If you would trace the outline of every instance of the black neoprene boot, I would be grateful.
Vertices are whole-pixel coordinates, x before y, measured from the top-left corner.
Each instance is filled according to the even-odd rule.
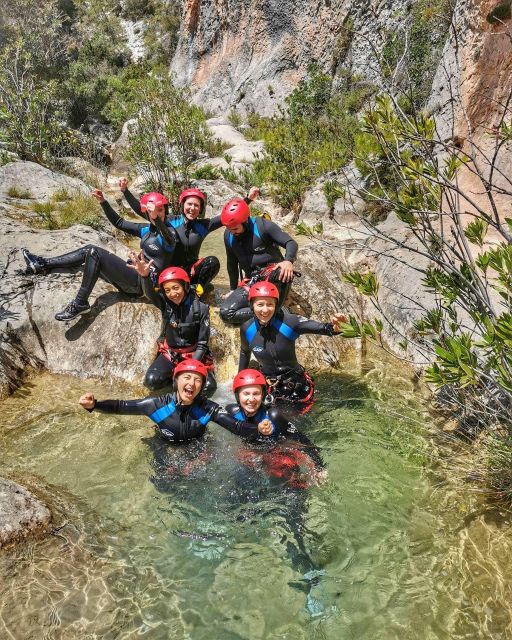
[[[43,273],[46,269],[45,260],[41,257],[31,253],[26,249],[21,249],[22,254],[27,266],[26,273],[36,274]]]
[[[70,302],[63,310],[55,315],[55,319],[59,321],[68,321],[72,320],[81,315],[88,312],[90,310],[90,306],[88,302],[82,303],[75,299]]]

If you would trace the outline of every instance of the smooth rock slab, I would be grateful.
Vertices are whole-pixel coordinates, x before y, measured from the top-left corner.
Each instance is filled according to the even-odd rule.
[[[20,485],[4,478],[0,478],[0,548],[7,545],[18,541],[31,535],[42,533],[48,528],[51,520],[51,514],[48,508],[40,502],[27,490]]]

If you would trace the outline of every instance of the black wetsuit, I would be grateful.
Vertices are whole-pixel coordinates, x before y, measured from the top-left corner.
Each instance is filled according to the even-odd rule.
[[[245,230],[241,235],[234,235],[226,228],[224,236],[227,258],[227,266],[232,293],[220,305],[220,315],[224,321],[234,324],[241,324],[250,318],[252,314],[248,304],[248,288],[250,284],[265,278],[264,269],[270,265],[286,260],[294,263],[297,254],[298,246],[296,242],[276,224],[261,217],[251,217],[244,226]],[[284,300],[290,285],[279,282],[280,269],[271,272],[267,279],[275,284],[280,292],[280,305]],[[240,270],[249,281],[246,286],[238,287]],[[286,252],[284,258],[279,248],[284,247]]]
[[[239,370],[248,368],[250,359],[252,353],[260,365],[262,371],[266,378],[275,380],[272,391],[277,399],[282,399],[294,402],[302,402],[312,391],[312,381],[298,362],[296,356],[295,340],[302,334],[312,334],[330,336],[338,335],[331,323],[322,323],[280,310],[274,316],[268,325],[261,325],[256,318],[252,318],[244,323],[240,329],[241,341],[241,349],[239,363]]]
[[[202,243],[207,235],[221,227],[220,215],[210,219],[204,218],[191,221],[183,215],[171,216],[167,219],[175,230],[178,240],[174,256],[174,265],[184,268],[191,277],[191,284],[201,284],[203,288],[217,275],[220,269],[220,262],[216,256],[210,256],[200,259],[199,255]],[[142,215],[139,200],[127,189],[124,193],[126,200],[137,214]]]
[[[212,421],[239,436],[258,437],[258,427],[246,421],[237,420],[230,415],[218,404],[203,397],[194,401],[191,405],[180,404],[175,393],[161,396],[134,400],[111,400],[97,401],[92,411],[96,410],[104,413],[128,415],[144,415],[150,418],[157,426],[161,435],[169,441],[174,442],[183,442],[205,436],[207,424]]]
[[[144,295],[162,312],[163,326],[162,334],[159,340],[159,348],[160,352],[146,373],[144,384],[152,390],[158,389],[172,382],[172,373],[177,363],[184,358],[184,353],[190,354],[193,358],[203,362],[208,366],[213,363],[208,345],[210,334],[209,306],[200,301],[192,290],[184,298],[180,305],[173,304],[162,292],[156,292],[150,278],[142,278],[142,284]],[[212,371],[209,371],[208,379],[203,390],[206,395],[212,395],[216,388],[215,378]]]
[[[136,271],[128,266],[126,261],[100,247],[93,245],[87,245],[79,249],[57,257],[43,258],[44,268],[47,270],[75,268],[84,265],[84,271],[81,286],[75,300],[81,304],[87,303],[90,294],[99,276],[123,292],[131,296],[142,296],[141,280]],[[159,229],[152,223],[141,224],[128,221],[120,217],[106,200],[101,205],[109,221],[118,229],[129,234],[140,238],[140,246],[146,258],[154,260],[154,270],[155,274],[172,264],[177,238],[173,228],[169,223],[158,222]]]
[[[267,419],[272,422],[273,428],[272,436],[286,435],[289,432],[296,432],[296,430],[292,423],[274,406],[269,407],[261,406],[254,416],[247,416],[244,410],[238,404],[234,403],[226,406],[226,411],[238,420],[249,421],[257,426],[261,421]]]

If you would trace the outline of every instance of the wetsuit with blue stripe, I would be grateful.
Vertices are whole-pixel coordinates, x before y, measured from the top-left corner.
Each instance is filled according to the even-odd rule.
[[[297,243],[276,224],[261,217],[250,217],[248,222],[244,224],[244,232],[238,235],[232,233],[226,228],[224,237],[227,259],[227,267],[232,293],[221,303],[220,310],[221,318],[226,322],[234,324],[241,324],[252,316],[248,303],[248,285],[265,278],[264,269],[270,265],[286,260],[294,263],[298,249]],[[279,281],[280,269],[271,272],[267,279],[275,284],[280,291],[280,302],[282,303],[290,286]],[[239,286],[240,271],[250,282],[245,286]],[[286,249],[284,258],[279,247]]]
[[[156,292],[150,278],[142,278],[142,283],[144,294],[162,313],[163,328],[159,343],[159,353],[147,372],[144,381],[145,386],[153,390],[164,387],[172,381],[172,374],[177,363],[185,357],[190,356],[205,363],[209,368],[208,378],[202,391],[207,395],[213,394],[217,386],[213,372],[213,361],[208,344],[210,336],[209,306],[198,299],[193,290],[188,293],[179,305],[173,303],[163,294],[162,290]]]
[[[236,435],[247,437],[258,437],[258,426],[247,421],[234,418],[226,410],[216,403],[205,398],[197,399],[190,405],[184,405],[178,402],[176,393],[134,400],[111,400],[97,401],[92,411],[96,410],[104,413],[128,415],[144,415],[151,419],[156,425],[161,435],[171,442],[183,442],[204,436],[208,423],[212,421]]]
[[[95,245],[87,245],[81,248],[63,255],[49,258],[41,258],[45,271],[49,271],[58,269],[66,271],[83,266],[83,276],[80,288],[75,299],[78,304],[86,304],[96,282],[99,277],[113,285],[122,292],[128,295],[138,297],[143,295],[141,280],[136,271],[128,266],[125,260],[106,250]],[[131,222],[120,217],[106,200],[101,205],[109,221],[118,229],[130,235],[140,238],[140,246],[146,258],[154,261],[154,275],[165,268],[172,265],[177,239],[176,233],[170,224],[159,221],[154,224],[146,223],[142,224]]]
[[[216,276],[220,269],[220,262],[216,256],[207,256],[200,260],[199,256],[202,243],[208,234],[218,229],[222,226],[219,215],[212,218],[197,218],[193,220],[189,220],[183,214],[176,216],[169,216],[167,220],[175,231],[178,239],[174,256],[174,265],[184,268],[191,277],[191,284],[200,284],[204,287]],[[140,202],[127,188],[123,194],[133,210],[139,215],[143,216],[140,207]]]
[[[283,414],[274,406],[269,407],[261,406],[254,416],[248,416],[242,408],[237,404],[233,403],[226,406],[226,411],[236,419],[243,421],[247,421],[257,426],[260,422],[266,419],[270,420],[273,426],[272,436],[286,435],[289,431],[294,432],[295,428]]]
[[[310,395],[312,400],[313,390],[312,381],[297,360],[295,342],[301,335],[310,334],[329,336],[338,335],[331,323],[322,323],[280,310],[274,316],[268,325],[261,325],[257,318],[251,318],[240,327],[241,345],[239,364],[239,371],[248,368],[250,359],[252,353],[258,362],[263,373],[267,378],[275,381],[273,392],[281,399],[299,402]]]

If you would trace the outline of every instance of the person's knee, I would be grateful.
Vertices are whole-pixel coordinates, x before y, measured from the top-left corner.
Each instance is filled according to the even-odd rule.
[[[215,392],[217,388],[217,385],[215,377],[212,372],[209,372],[208,375],[203,391],[204,393],[207,397],[211,397]]]
[[[156,390],[161,388],[171,383],[171,376],[165,376],[160,372],[151,369],[147,371],[144,381],[144,386],[151,390]]]

